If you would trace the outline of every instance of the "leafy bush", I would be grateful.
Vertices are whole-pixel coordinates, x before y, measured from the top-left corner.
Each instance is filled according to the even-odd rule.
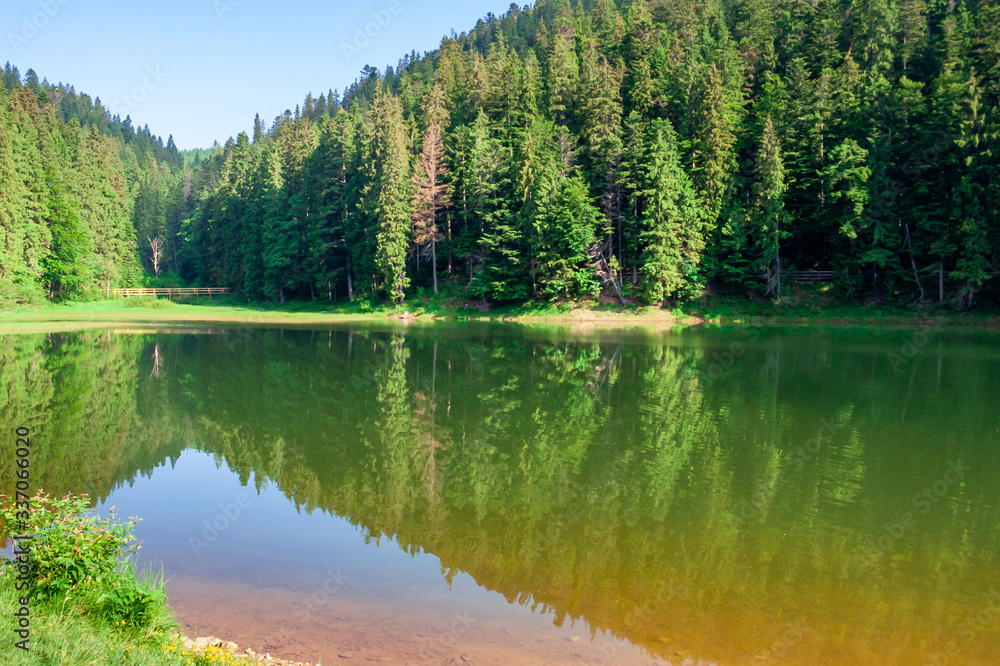
[[[171,271],[161,271],[160,275],[156,276],[148,274],[144,274],[141,281],[143,287],[152,288],[180,288],[188,286],[180,276]]]
[[[88,605],[95,609],[95,614],[115,624],[126,625],[135,628],[149,627],[155,624],[167,602],[167,596],[161,585],[162,577],[157,578],[149,574],[142,579],[138,579],[131,560],[126,560],[117,571],[120,575],[106,579],[101,586],[87,586],[86,593],[91,601]]]
[[[167,298],[163,298],[154,296],[133,296],[123,299],[123,307],[136,308],[163,309],[176,307],[178,304],[172,301]]]
[[[28,503],[9,504],[0,511],[9,526],[17,525],[17,532],[25,531],[35,537],[31,544],[30,568],[33,594],[42,599],[63,595],[88,578],[103,579],[115,573],[119,555],[135,551],[128,545],[133,538],[134,519],[127,523],[112,522],[114,515],[113,508],[107,520],[88,513],[88,500],[84,497],[68,496],[61,499],[53,499],[42,493],[31,500],[29,510],[24,510]]]
[[[73,599],[82,612],[119,624],[139,628],[162,625],[167,616],[166,597],[159,580],[151,576],[138,580],[130,557],[138,550],[133,534],[138,518],[122,522],[115,520],[115,510],[111,509],[107,518],[102,518],[88,509],[89,500],[84,496],[69,495],[57,500],[39,492],[30,503],[5,502],[0,509],[9,531],[31,534],[29,566],[30,595],[41,602]],[[13,570],[14,560],[4,560],[3,567]]]
[[[0,280],[0,310],[11,309],[26,306],[42,306],[47,300],[44,290],[35,283],[18,283]]]

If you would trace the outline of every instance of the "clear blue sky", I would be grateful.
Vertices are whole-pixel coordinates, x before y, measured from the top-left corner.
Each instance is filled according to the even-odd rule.
[[[446,34],[471,30],[489,11],[499,16],[509,8],[510,0],[363,0],[357,3],[314,0],[179,0],[138,2],[119,0],[4,0],[0,26],[0,65],[8,60],[24,74],[30,67],[52,83],[65,82],[100,100],[113,111],[127,111],[137,128],[147,123],[154,135],[173,136],[179,148],[202,148],[251,128],[255,112],[267,122],[300,102],[310,90],[315,97],[331,88],[342,90],[355,80],[366,63],[383,70],[414,49],[419,53],[435,49]],[[358,29],[374,34],[360,53],[344,53],[344,44],[354,49]]]

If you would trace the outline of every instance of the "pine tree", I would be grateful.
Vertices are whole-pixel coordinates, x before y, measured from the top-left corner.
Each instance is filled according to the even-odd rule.
[[[276,147],[272,147],[264,153],[262,161],[262,183],[260,192],[262,204],[264,261],[263,259],[265,290],[269,295],[276,293],[280,304],[285,302],[286,277],[295,259],[291,253],[291,247],[286,241],[284,212],[286,208],[284,193],[284,180],[280,155]]]
[[[637,285],[640,260],[639,241],[640,217],[648,127],[637,110],[633,110],[625,120],[624,130],[622,160],[617,176],[617,184],[622,188],[625,205],[617,226],[617,248],[618,252],[615,263],[619,270],[619,283],[625,270],[630,267],[632,287]]]
[[[636,0],[628,6],[625,19],[625,33],[623,48],[628,74],[625,81],[626,99],[625,112],[635,111],[641,116],[645,116],[652,107],[655,87],[650,59],[654,49],[656,37],[656,30],[651,13],[645,0]]]
[[[988,164],[996,148],[996,137],[991,137],[978,78],[972,73],[965,87],[965,97],[958,113],[960,124],[954,140],[959,150],[961,173],[953,195],[952,224],[957,231],[958,251],[953,278],[964,281],[959,297],[966,307],[972,307],[975,293],[990,277],[990,253],[989,230],[999,222],[996,199],[988,197],[991,181]]]
[[[617,224],[622,214],[622,190],[617,181],[616,173],[622,158],[622,103],[620,95],[621,75],[604,58],[591,49],[584,58],[584,72],[583,85],[586,92],[582,106],[583,127],[582,134],[587,156],[589,181],[592,191],[600,195],[602,211],[611,225]],[[614,254],[613,249],[609,247],[609,253]]]
[[[736,142],[735,123],[730,106],[727,102],[719,72],[713,63],[708,69],[704,80],[699,104],[695,113],[695,124],[692,151],[692,176],[706,210],[706,218],[713,227],[726,202],[727,192],[731,184],[732,175],[736,168],[734,148]]]
[[[568,125],[572,122],[579,82],[579,61],[575,50],[574,39],[575,32],[570,18],[563,16],[556,21],[550,41],[550,50],[546,61],[546,86],[548,94],[548,110],[557,124]]]
[[[49,166],[47,175],[50,185],[48,207],[48,219],[50,246],[42,261],[44,276],[50,298],[62,300],[82,295],[89,277],[83,263],[84,257],[92,251],[88,237],[75,205],[70,199],[65,190],[65,184],[53,168]]]
[[[641,243],[644,284],[643,296],[648,303],[658,303],[669,297],[686,292],[697,291],[699,278],[697,271],[704,245],[704,212],[696,190],[681,165],[677,134],[668,120],[654,120],[650,125],[644,162],[641,194],[643,198]]]
[[[869,193],[866,185],[872,171],[867,167],[867,157],[868,151],[862,148],[852,139],[845,139],[830,152],[829,161],[822,172],[829,191],[829,219],[840,235],[852,241],[856,241],[863,222],[863,212],[869,200]]]
[[[412,214],[411,175],[406,133],[399,99],[380,89],[373,100],[370,120],[374,134],[368,167],[373,178],[371,194],[376,222],[375,237],[376,241],[375,262],[386,293],[390,300],[402,303],[409,283],[405,268],[406,255],[409,242]]]
[[[780,299],[781,289],[781,271],[780,248],[781,240],[791,234],[785,231],[788,216],[784,205],[785,187],[784,166],[779,139],[772,119],[768,116],[765,121],[763,134],[756,158],[754,190],[754,216],[753,220],[755,249],[758,258],[757,265],[758,272],[766,272],[766,293]]]
[[[618,57],[625,31],[625,23],[615,4],[614,0],[597,0],[594,5],[592,25],[597,47],[606,58],[612,58]]]
[[[481,111],[473,123],[458,128],[451,136],[451,146],[448,150],[453,178],[453,228],[449,233],[449,255],[453,253],[465,261],[470,285],[474,282],[476,270],[484,255],[489,253],[492,242],[487,233],[492,224],[508,218],[509,210],[500,197],[500,186],[506,177],[503,171],[501,144],[492,135],[488,118]],[[477,293],[482,294],[485,290],[477,287]]]
[[[535,273],[539,294],[553,299],[596,295],[600,287],[587,252],[594,242],[600,213],[590,202],[586,186],[582,178],[576,175],[547,174],[541,188],[537,210],[533,220],[534,232],[533,237],[534,253],[537,258]]]

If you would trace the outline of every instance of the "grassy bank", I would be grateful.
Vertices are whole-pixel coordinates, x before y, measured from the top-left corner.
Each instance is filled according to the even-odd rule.
[[[67,304],[48,304],[41,307],[0,311],[0,332],[30,332],[107,327],[109,323],[143,323],[158,326],[191,323],[298,325],[385,321],[465,321],[605,327],[664,327],[708,323],[723,324],[750,322],[762,325],[814,324],[821,325],[908,325],[924,323],[931,318],[944,325],[1000,325],[1000,309],[987,307],[968,312],[957,312],[947,304],[921,306],[857,304],[839,302],[828,296],[826,286],[800,288],[779,303],[763,299],[714,296],[668,308],[597,302],[531,303],[500,306],[465,300],[457,295],[415,295],[402,305],[373,303],[363,299],[334,303],[322,300],[289,302],[283,305],[245,302],[234,297],[170,300],[150,297]]]
[[[25,526],[17,523],[25,515],[6,498],[0,496],[4,530],[30,533],[35,538],[16,543],[16,549],[31,544],[27,560],[0,560],[0,612],[1,622],[0,663],[7,665],[71,665],[100,664],[129,666],[235,664],[247,663],[221,648],[191,649],[172,629],[176,626],[163,589],[163,578],[148,573],[137,576],[128,557],[134,552],[133,519],[126,522],[115,521],[113,514],[103,519],[87,511],[88,501],[80,497],[53,499],[41,494],[32,499]]]

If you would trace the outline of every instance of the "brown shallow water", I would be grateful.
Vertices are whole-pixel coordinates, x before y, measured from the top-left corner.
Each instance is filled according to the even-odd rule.
[[[181,620],[183,631],[189,635],[215,635],[260,652],[311,663],[370,662],[393,664],[443,664],[462,663],[491,665],[522,664],[526,665],[600,663],[630,665],[663,664],[667,662],[626,641],[602,635],[592,637],[582,622],[564,631],[529,621],[485,619],[466,612],[430,611],[418,608],[401,608],[395,604],[336,599],[328,601],[305,619],[300,619],[300,596],[286,590],[188,580],[169,584],[171,603]]]
[[[671,625],[685,639],[676,647],[667,635],[651,641],[654,654],[630,642],[602,634],[591,636],[585,622],[564,629],[511,618],[504,620],[478,618],[467,612],[445,612],[345,599],[330,600],[304,620],[300,618],[300,596],[286,590],[188,580],[170,584],[171,601],[188,635],[215,635],[261,652],[310,663],[340,663],[343,659],[394,664],[659,664],[687,665],[833,664],[996,664],[1000,648],[993,639],[964,641],[959,633],[952,633],[961,655],[949,658],[946,648],[949,635],[936,632],[921,636],[905,630],[883,631],[873,627],[817,624],[808,618],[811,609],[803,608],[803,613],[776,623],[769,614],[734,609],[729,619],[716,613],[706,617],[675,617]],[[987,635],[996,633],[1000,598],[993,621],[982,628]]]

